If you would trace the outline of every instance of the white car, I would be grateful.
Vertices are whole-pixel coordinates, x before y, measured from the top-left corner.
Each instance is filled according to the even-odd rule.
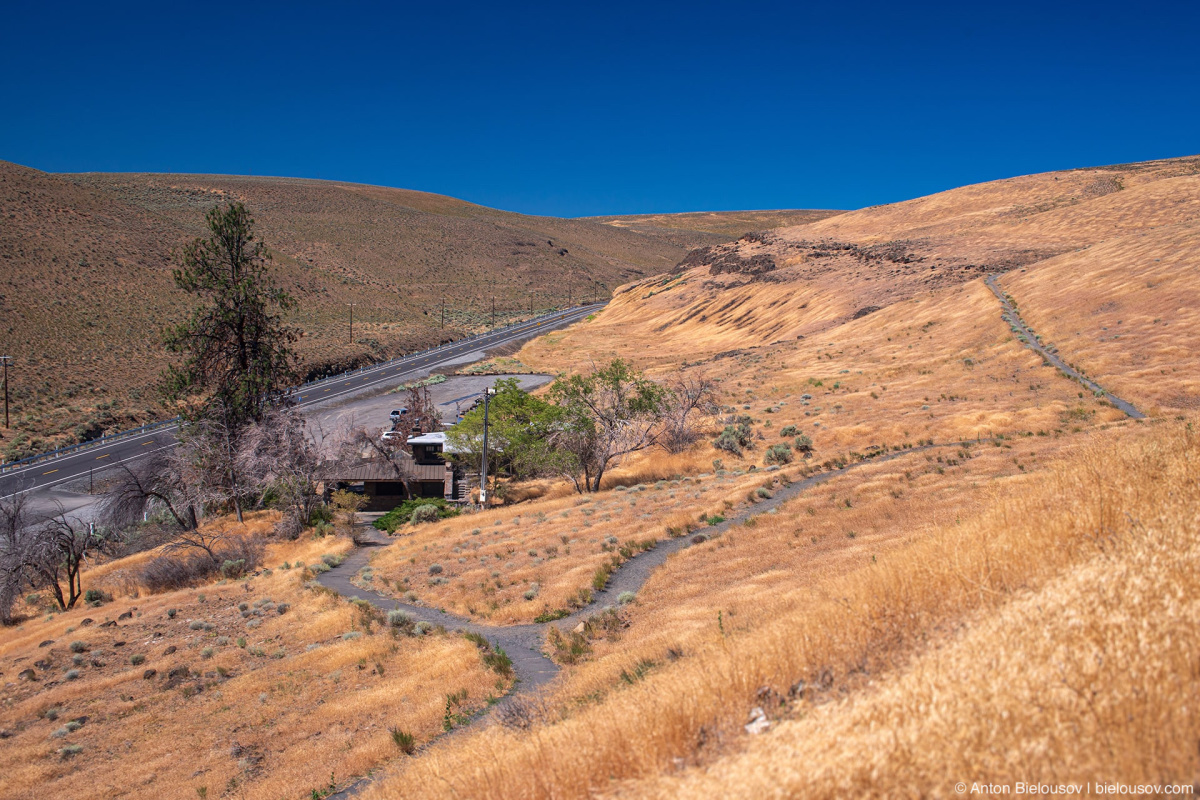
[[[408,410],[407,408],[399,408],[391,411],[390,418],[393,423],[397,422],[403,415],[407,414]]]
[[[398,431],[395,431],[389,428],[385,428],[382,433],[381,440],[385,442],[401,442],[402,433]]]

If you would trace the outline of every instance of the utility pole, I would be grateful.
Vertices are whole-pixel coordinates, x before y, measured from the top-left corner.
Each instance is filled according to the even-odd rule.
[[[356,303],[346,303],[349,307],[349,340],[352,345],[353,342],[353,308]]]
[[[487,505],[487,482],[488,448],[489,406],[490,396],[495,395],[495,390],[494,386],[490,386],[485,390],[484,397],[485,406],[484,411],[483,448],[481,471],[480,504],[482,508],[486,509]]]
[[[3,364],[4,400],[5,422],[5,429],[9,428],[9,392],[8,369],[9,363],[13,357],[9,356],[0,356],[0,360]]]
[[[495,314],[496,316],[495,307],[495,299],[494,294],[491,299],[492,311],[492,317],[491,326],[493,330],[495,327]]]
[[[531,290],[530,295],[530,315],[532,318],[533,314],[533,293]]]
[[[441,328],[444,329],[445,325],[445,299],[443,296],[442,300],[441,317]]]

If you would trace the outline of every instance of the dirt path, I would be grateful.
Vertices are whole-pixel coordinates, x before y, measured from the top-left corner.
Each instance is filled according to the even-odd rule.
[[[478,633],[505,650],[512,660],[517,679],[513,691],[493,709],[510,704],[517,696],[541,689],[557,675],[561,668],[542,652],[546,628],[551,624],[569,630],[604,606],[616,606],[619,595],[624,592],[638,592],[655,571],[672,555],[693,545],[694,534],[659,542],[655,548],[632,557],[615,571],[605,589],[594,592],[591,603],[572,614],[553,622],[505,626],[483,625],[461,616],[422,606],[408,604],[354,584],[351,579],[369,563],[373,551],[390,543],[387,537],[372,530],[372,543],[358,548],[338,566],[315,577],[317,582],[345,597],[363,599],[384,611],[399,609],[408,612],[416,620],[444,626],[447,631]],[[730,515],[724,522],[699,530],[708,538],[718,537],[750,517],[770,512],[809,489],[863,466],[890,461],[914,453],[936,448],[974,446],[978,441],[960,441],[914,447],[866,459],[839,469],[818,473],[781,488],[771,497]],[[357,795],[372,778],[364,777],[329,798],[348,798]],[[446,737],[441,735],[433,743],[441,743]]]
[[[1010,299],[997,284],[995,275],[988,275],[984,281],[999,300],[1002,306],[1002,317],[1029,348],[1038,354],[1068,377],[1078,382],[1095,394],[1103,397],[1107,401],[1133,419],[1144,419],[1145,415],[1129,402],[1113,395],[1066,363],[1052,350],[1042,345],[1034,333],[1024,322]]]

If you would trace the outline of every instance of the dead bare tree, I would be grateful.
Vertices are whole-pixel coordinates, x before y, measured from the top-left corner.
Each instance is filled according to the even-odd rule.
[[[409,389],[407,395],[407,413],[403,414],[393,425],[392,429],[398,436],[398,446],[405,451],[410,451],[406,440],[413,436],[441,430],[441,418],[427,386],[416,386]]]
[[[12,609],[26,578],[27,551],[32,547],[32,530],[28,524],[27,505],[27,494],[21,493],[6,499],[0,499],[0,622],[6,625],[12,623]]]
[[[198,525],[197,498],[186,480],[187,476],[181,461],[173,455],[164,455],[160,453],[130,464],[121,464],[116,479],[102,501],[100,518],[108,525],[119,530],[124,530],[142,520],[152,506],[160,506],[167,512],[181,530],[194,530]]]
[[[271,409],[261,421],[243,433],[236,457],[237,471],[248,485],[254,486],[261,502],[268,492],[275,493],[284,511],[284,518],[276,530],[290,538],[296,538],[310,519],[319,501],[316,491],[320,461],[317,443],[307,435],[305,419],[292,409]]]
[[[667,396],[662,409],[662,428],[657,442],[670,453],[681,453],[690,448],[700,437],[699,418],[714,405],[716,383],[704,374],[687,375],[681,370],[666,384]]]
[[[23,586],[46,586],[52,590],[59,608],[64,611],[73,607],[83,595],[81,572],[86,557],[91,550],[103,544],[105,538],[96,534],[91,526],[76,518],[68,518],[60,505],[57,516],[38,524],[32,521],[26,507],[26,495],[22,494],[0,502],[0,619],[6,624],[12,621],[12,607]]]
[[[34,545],[29,551],[28,567],[52,590],[60,609],[65,611],[73,607],[83,595],[81,572],[86,557],[90,550],[101,543],[100,537],[93,533],[91,526],[77,518],[68,518],[60,507],[59,514],[42,524],[34,533]],[[66,586],[66,595],[62,589],[64,582]]]

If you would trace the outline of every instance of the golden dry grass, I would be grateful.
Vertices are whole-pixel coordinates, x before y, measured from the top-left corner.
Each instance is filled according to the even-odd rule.
[[[1000,279],[1001,286],[1017,300],[1023,317],[1047,342],[1057,346],[1062,357],[1121,398],[1152,414],[1200,410],[1200,285],[1196,280],[1196,265],[1200,259],[1200,230],[1194,222],[1122,237],[1046,261]]]
[[[12,734],[0,749],[0,795],[13,798],[119,796],[194,798],[202,788],[209,797],[228,795],[249,798],[295,797],[329,785],[331,773],[339,783],[401,756],[388,731],[392,726],[413,734],[419,746],[441,733],[447,693],[467,689],[466,710],[482,708],[489,694],[502,695],[496,676],[483,666],[476,646],[458,637],[435,634],[414,639],[392,637],[376,622],[368,633],[363,618],[353,606],[303,584],[300,569],[279,570],[281,562],[312,563],[349,547],[346,540],[306,539],[270,546],[266,562],[276,569],[246,580],[142,597],[121,597],[100,608],[82,608],[29,621],[7,633],[0,649],[6,683],[0,708],[0,727]],[[281,614],[268,604],[252,629],[239,612],[238,603],[256,604],[266,600],[291,606]],[[101,586],[130,565],[115,562],[84,576],[84,587]],[[17,681],[17,673],[41,660],[50,662],[35,682]],[[74,666],[68,645],[77,639],[89,645],[81,666]],[[67,720],[87,717],[83,727],[58,739],[52,736]],[[170,689],[166,673],[187,666],[191,675]],[[112,628],[99,627],[128,609],[135,615]],[[73,744],[83,748],[77,756],[63,757],[59,750]],[[192,630],[192,619],[212,623],[213,630]],[[65,670],[78,669],[78,680],[66,680]],[[57,721],[44,718],[50,708],[59,710]],[[142,678],[146,669],[158,671],[152,679]],[[130,664],[133,655],[143,656],[144,663]]]
[[[558,690],[558,709],[528,732],[486,729],[415,761],[370,792],[367,797],[427,796],[447,791],[474,797],[579,797],[612,791],[621,795],[746,795],[943,794],[958,779],[1191,779],[1196,769],[1194,722],[1179,702],[1197,691],[1193,662],[1200,645],[1190,620],[1197,579],[1195,560],[1200,444],[1194,433],[1175,425],[1148,432],[1113,431],[1052,472],[989,489],[984,512],[941,522],[875,561],[772,593],[748,585],[735,612],[677,637],[674,663],[665,658],[632,685],[612,680],[599,693],[583,673]],[[739,730],[751,705],[767,705],[777,732],[752,740]],[[632,626],[667,627],[662,619],[638,619],[655,600],[642,598]],[[808,683],[801,697],[778,703],[799,680]]]

